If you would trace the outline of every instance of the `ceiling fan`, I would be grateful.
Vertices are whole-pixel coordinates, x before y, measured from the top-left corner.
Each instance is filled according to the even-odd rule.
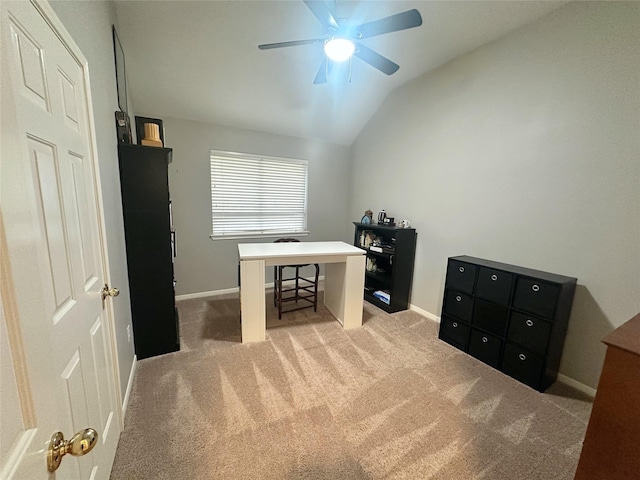
[[[323,0],[302,0],[327,31],[321,38],[264,44],[257,46],[261,50],[313,44],[324,44],[325,55],[313,83],[316,84],[326,83],[328,74],[331,70],[334,63],[349,60],[354,56],[374,67],[387,75],[395,73],[399,68],[397,64],[365,46],[359,40],[419,26],[423,23],[420,13],[415,9],[410,10],[356,26],[350,25],[348,21],[336,19]]]

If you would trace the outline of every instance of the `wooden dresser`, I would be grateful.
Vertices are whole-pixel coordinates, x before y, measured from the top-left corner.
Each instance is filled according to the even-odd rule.
[[[575,478],[581,480],[587,479],[626,480],[640,477],[640,313],[604,338],[603,342],[608,346],[605,361],[587,430]]]

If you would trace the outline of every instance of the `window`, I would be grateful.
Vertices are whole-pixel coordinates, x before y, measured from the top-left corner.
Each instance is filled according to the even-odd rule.
[[[231,238],[287,234],[306,234],[307,208],[307,160],[302,160],[225,152],[212,150],[210,157],[212,213],[212,238]]]

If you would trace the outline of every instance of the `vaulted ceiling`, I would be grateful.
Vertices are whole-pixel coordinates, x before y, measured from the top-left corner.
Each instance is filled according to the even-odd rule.
[[[347,145],[351,144],[391,91],[453,59],[507,34],[563,5],[567,1],[414,1],[330,0],[325,3],[338,19],[347,19],[354,24],[361,24],[414,8],[421,12],[423,26],[366,39],[362,43],[398,64],[400,68],[395,74],[388,76],[356,58],[352,60],[351,82],[340,81],[317,85],[313,83],[324,54],[321,44],[307,45],[259,51],[258,44],[323,37],[325,30],[302,0],[162,1],[117,0],[118,33],[125,51],[127,77],[136,112],[162,117],[166,116]]]

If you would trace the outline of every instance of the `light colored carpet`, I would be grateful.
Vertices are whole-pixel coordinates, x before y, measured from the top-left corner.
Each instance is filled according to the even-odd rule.
[[[324,307],[289,313],[280,322],[268,296],[268,338],[265,342],[241,345],[237,295],[179,302],[182,351],[139,361],[111,479],[481,479],[498,480],[573,479],[591,407],[591,399],[558,382],[542,395],[438,340],[438,324],[408,310],[390,315],[365,302],[364,327],[345,332]]]

